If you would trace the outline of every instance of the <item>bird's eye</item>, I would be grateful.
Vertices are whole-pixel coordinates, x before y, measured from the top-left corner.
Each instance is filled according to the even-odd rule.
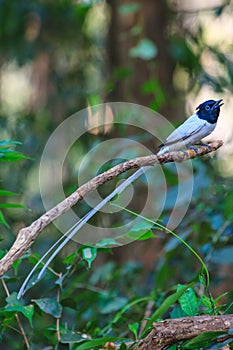
[[[210,110],[210,106],[208,105],[206,105],[205,108],[206,111]]]

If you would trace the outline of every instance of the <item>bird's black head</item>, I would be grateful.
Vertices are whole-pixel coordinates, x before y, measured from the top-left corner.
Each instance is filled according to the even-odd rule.
[[[196,108],[197,112],[196,113],[200,119],[203,119],[212,124],[215,124],[217,121],[218,117],[220,113],[220,107],[224,104],[220,102],[224,101],[221,99],[219,100],[208,100],[201,104]]]

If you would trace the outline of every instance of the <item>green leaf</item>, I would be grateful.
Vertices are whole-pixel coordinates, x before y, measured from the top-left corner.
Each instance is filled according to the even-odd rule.
[[[164,313],[179,299],[192,284],[192,283],[187,286],[181,286],[179,291],[177,291],[173,294],[167,297],[158,308],[152,315],[145,328],[143,334],[146,334],[147,330],[151,327],[152,323],[156,321],[157,319],[161,318]]]
[[[44,312],[51,315],[56,318],[57,318],[61,317],[62,309],[62,307],[60,303],[59,303],[55,300],[51,298],[45,298],[41,299],[32,299],[33,302]]]
[[[211,345],[218,337],[226,334],[225,332],[221,332],[215,331],[217,332],[206,332],[199,335],[189,341],[188,341],[184,344],[184,348],[187,349],[199,349],[203,347],[207,347]],[[222,345],[221,346],[222,348]]]
[[[136,223],[131,229],[131,231],[138,232],[139,230],[139,232],[143,230],[147,231],[151,229],[153,225],[150,223],[144,220],[140,220],[142,221]]]
[[[72,332],[68,332],[70,333],[63,334],[61,337],[61,338],[60,342],[64,344],[65,344],[69,343],[67,344],[78,343],[82,342],[87,339],[85,338],[80,334]]]
[[[97,347],[99,348],[104,346],[107,342],[116,342],[127,340],[126,338],[112,337],[107,336],[109,337],[104,337],[96,339],[89,340],[82,344],[74,348],[76,350],[87,350],[91,349],[92,350]]]
[[[95,258],[96,258],[97,254],[97,249],[94,247],[81,247],[81,254],[83,259],[87,262],[88,266],[88,268],[91,268],[91,265]]]
[[[22,143],[18,141],[8,140],[3,140],[5,141],[0,141],[0,148],[8,146],[8,147],[14,145],[22,145]]]
[[[0,223],[4,224],[7,228],[11,228],[10,227],[5,219],[3,214],[1,210],[0,211]]]
[[[129,53],[130,57],[135,58],[140,58],[146,60],[150,60],[156,57],[157,53],[157,49],[155,45],[151,40],[144,38],[145,39],[141,39],[136,46],[130,49]]]
[[[133,239],[134,240],[140,241],[147,240],[151,238],[155,238],[155,236],[151,230],[149,231],[145,230],[137,231],[130,231],[124,235],[123,235],[118,238],[127,238],[131,240]]]
[[[185,293],[179,298],[178,302],[179,301],[181,308],[185,313],[188,316],[195,316],[197,315],[198,307],[198,300],[193,289],[189,288],[185,291]],[[183,286],[179,285],[178,286],[177,291],[181,290],[182,289],[183,291]]]
[[[147,239],[155,238],[156,236],[152,231],[148,231],[143,234],[142,232],[142,235],[137,239],[140,241],[149,240]]]
[[[95,246],[96,246],[96,248],[112,247],[113,246],[121,246],[121,243],[117,242],[115,239],[110,238],[106,238],[102,240],[101,240],[98,242],[97,242]]]
[[[17,298],[17,294],[18,293],[14,292],[12,294],[6,297],[7,305],[21,305],[21,303]]]
[[[129,326],[127,327],[131,330],[130,331],[134,334],[136,341],[138,338],[139,324],[140,323],[136,322],[132,324],[127,325]]]
[[[182,310],[180,306],[175,306],[177,307],[174,307],[170,314],[171,318],[176,318],[185,317],[186,315],[184,311]]]
[[[0,195],[3,196],[12,196],[17,195],[17,193],[9,191],[4,190],[0,190]]]
[[[17,299],[17,293],[15,292],[14,291],[11,295],[6,298],[7,304],[3,310],[4,310],[7,312],[14,312],[12,313],[18,312],[23,314],[29,321],[31,326],[32,326],[32,319],[34,312],[34,306],[32,305],[23,306],[20,301],[20,300]]]
[[[130,231],[123,235],[117,237],[120,238],[126,238],[136,240],[146,240],[151,238],[155,238],[156,236],[151,230],[151,229],[153,225],[150,223],[144,220],[136,223],[130,230]]]
[[[31,326],[32,326],[32,319],[34,312],[34,306],[32,305],[23,306],[21,305],[12,305],[14,306],[9,306],[5,307],[5,311],[10,312],[19,312],[23,314],[29,321]]]
[[[68,275],[69,275],[70,271],[70,270],[72,267],[71,265],[65,268],[67,269],[66,273],[62,274],[61,277],[58,278],[55,282],[56,285],[60,285],[59,286],[62,290],[63,286],[63,282]]]
[[[6,203],[4,204],[0,204],[0,208],[25,208],[25,206],[23,205],[12,203]]]
[[[212,310],[213,306],[212,302],[211,301],[210,297],[205,296],[207,295],[202,294],[201,297],[201,304],[207,308],[208,310]]]
[[[30,159],[30,158],[25,156],[21,153],[11,149],[12,146],[21,144],[20,142],[16,141],[9,140],[5,140],[0,142],[0,161],[9,162],[14,162],[18,161],[22,159]]]
[[[79,255],[76,250],[75,252],[69,255],[63,259],[63,263],[66,264],[72,264],[70,265],[74,264],[74,263],[77,259],[79,256]]]
[[[214,304],[217,304],[220,300],[221,299],[225,297],[229,294],[229,292],[225,292],[223,293],[214,299]]]
[[[201,284],[205,287],[206,285],[206,281],[204,276],[202,275],[204,274],[199,274],[198,277]]]
[[[27,157],[20,153],[15,151],[9,150],[3,151],[5,150],[0,150],[0,161],[15,162],[16,162],[23,159],[29,159],[31,158]]]

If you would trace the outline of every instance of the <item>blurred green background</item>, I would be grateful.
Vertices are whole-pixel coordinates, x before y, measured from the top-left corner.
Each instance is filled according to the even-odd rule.
[[[216,131],[209,139],[224,139],[224,146],[212,158],[193,160],[195,185],[192,202],[182,224],[175,230],[202,256],[208,267],[211,277],[211,291],[215,297],[224,292],[229,292],[226,302],[229,307],[231,302],[233,251],[232,225],[233,127],[232,109],[233,63],[233,2],[229,0],[188,1],[180,0],[121,0],[86,0],[34,1],[0,0],[0,140],[18,140],[23,144],[17,147],[18,151],[31,158],[17,163],[0,163],[0,188],[18,193],[12,198],[1,196],[1,203],[13,202],[25,205],[25,209],[2,209],[10,228],[1,225],[2,250],[10,248],[19,229],[33,222],[43,211],[40,195],[38,177],[40,158],[48,138],[60,123],[74,113],[90,105],[107,102],[130,102],[149,107],[163,115],[176,126],[194,111],[197,105],[207,99],[224,98],[224,104]],[[174,238],[162,237],[136,242],[128,246],[114,249],[110,255],[100,251],[90,271],[83,264],[72,277],[64,290],[63,305],[65,309],[63,324],[77,331],[96,334],[112,316],[114,312],[136,295],[145,296],[153,290],[163,291],[178,283],[188,283],[200,270],[199,262]],[[64,185],[67,195],[77,187],[77,165],[82,157],[98,142],[128,133],[136,140],[141,134],[133,129],[126,131],[116,127],[86,134],[76,145],[68,166],[64,171]],[[56,228],[51,225],[38,238],[32,247],[31,260],[22,259],[18,272],[9,272],[9,288],[11,293],[18,289],[34,262],[33,257],[36,253],[42,254],[58,236]],[[37,330],[44,329],[43,336],[31,334],[33,349],[56,344],[56,336],[51,341],[49,327],[53,322],[49,319],[43,322],[39,312],[34,323]],[[40,298],[49,295],[53,298],[54,286],[49,276],[25,296],[28,303],[31,298]],[[22,349],[18,343],[19,335],[4,324],[3,346],[9,349],[11,336],[11,349]],[[64,270],[63,259],[77,248],[73,243],[64,249],[56,261],[56,271]],[[148,136],[143,141],[154,153],[158,144]],[[175,190],[174,174],[168,172],[167,179],[170,188]],[[122,326],[112,333],[123,335],[127,333]],[[168,205],[161,219],[165,223],[170,209]],[[1,306],[5,303],[5,291],[1,290]],[[141,185],[138,197],[146,190]],[[100,298],[97,288],[105,290]],[[117,302],[113,305],[109,304],[113,299]],[[143,310],[135,310],[134,316]],[[138,204],[135,200],[135,212]]]

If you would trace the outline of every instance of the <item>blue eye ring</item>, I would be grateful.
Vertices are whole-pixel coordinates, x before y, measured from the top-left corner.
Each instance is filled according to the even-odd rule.
[[[210,106],[208,105],[206,105],[205,108],[206,111],[210,110]]]

